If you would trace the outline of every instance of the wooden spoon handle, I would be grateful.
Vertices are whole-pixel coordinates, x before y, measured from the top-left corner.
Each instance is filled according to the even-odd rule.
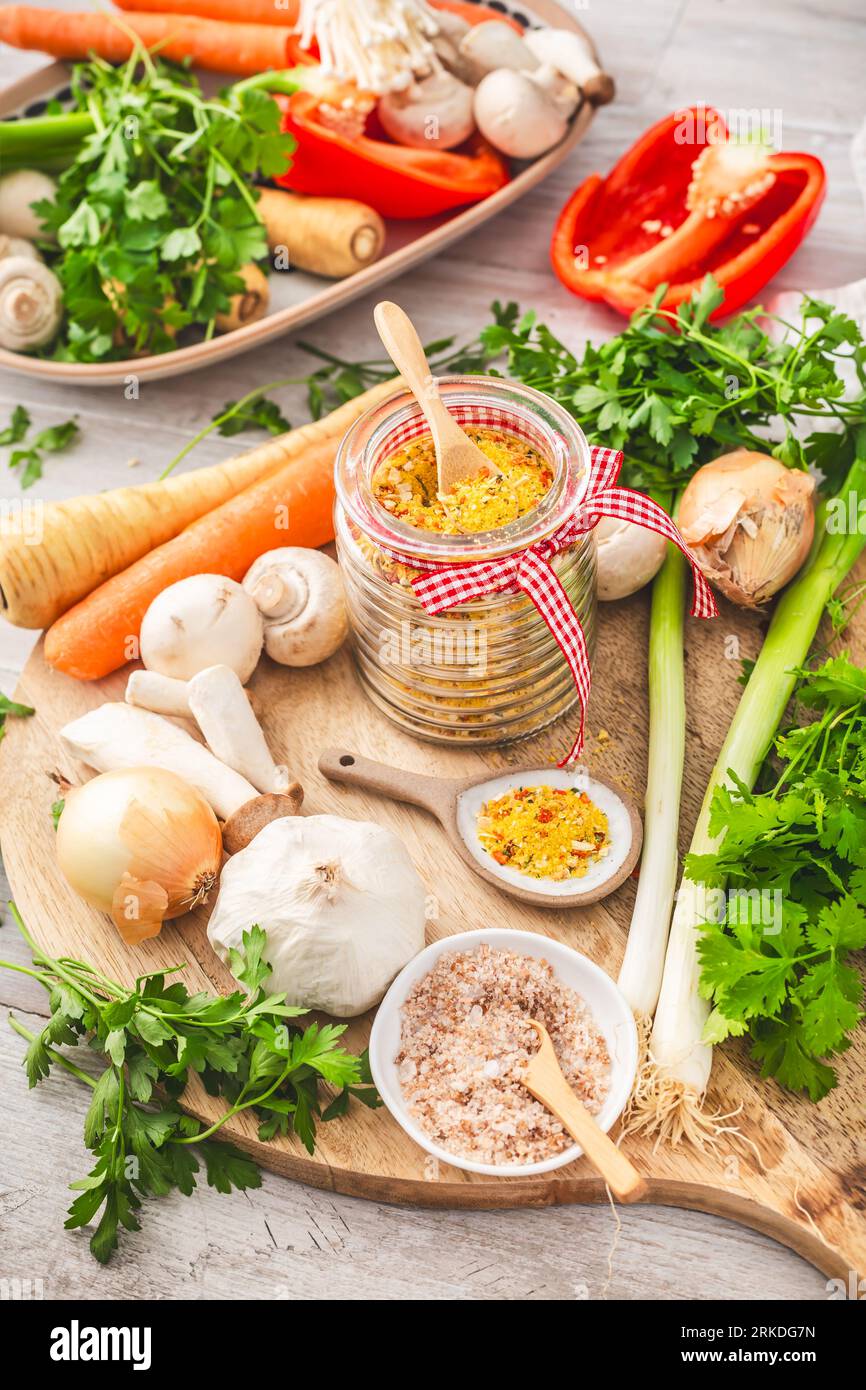
[[[527,1089],[560,1119],[569,1133],[581,1147],[590,1161],[605,1179],[615,1196],[621,1201],[627,1203],[640,1200],[646,1196],[647,1188],[644,1179],[626,1156],[596,1123],[593,1117],[580,1101],[562,1076],[558,1078],[545,1078],[544,1090],[538,1090],[527,1080]]]
[[[463,789],[463,784],[450,779],[431,777],[382,764],[342,748],[330,748],[323,751],[318,762],[319,771],[330,780],[340,782],[384,795],[392,799],[418,806],[429,811],[443,823],[449,809],[453,804],[455,792]]]
[[[434,435],[443,428],[447,429],[453,422],[440,397],[416,329],[403,309],[392,301],[380,301],[374,309],[374,321],[381,340],[392,361],[409,386],[410,390],[417,400]]]

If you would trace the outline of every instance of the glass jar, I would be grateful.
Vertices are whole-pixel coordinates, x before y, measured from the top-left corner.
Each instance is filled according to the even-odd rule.
[[[489,594],[431,617],[422,607],[412,588],[418,561],[452,565],[508,557],[540,542],[557,531],[581,503],[588,485],[590,456],[585,436],[571,417],[544,394],[498,377],[458,376],[439,378],[440,392],[459,423],[500,429],[527,441],[549,464],[554,479],[540,502],[528,512],[496,530],[458,535],[417,528],[395,518],[376,499],[371,483],[378,466],[409,438],[428,432],[416,400],[408,393],[398,394],[362,415],[344,437],[337,456],[335,530],[346,595],[352,640],[362,683],[372,701],[397,724],[418,737],[438,742],[498,744],[531,736],[564,714],[578,699],[573,679],[558,644],[529,597],[521,592]],[[595,540],[591,531],[554,557],[551,563],[584,628],[590,659],[594,649],[596,627]]]

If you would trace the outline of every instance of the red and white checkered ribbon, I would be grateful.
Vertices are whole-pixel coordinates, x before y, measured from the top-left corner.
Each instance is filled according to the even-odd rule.
[[[591,686],[591,668],[582,624],[549,561],[596,526],[603,516],[615,517],[658,532],[679,548],[691,566],[694,583],[692,616],[709,619],[719,614],[711,588],[676,526],[660,506],[644,495],[615,485],[624,459],[621,452],[593,446],[591,454],[589,487],[581,506],[553,535],[526,550],[494,560],[456,564],[426,561],[412,557],[408,563],[425,573],[412,581],[413,590],[425,611],[432,615],[495,592],[526,592],[555,638],[571,670],[581,706],[578,734],[560,767],[576,759],[583,748],[586,710]],[[394,559],[407,562],[406,555],[388,550]]]

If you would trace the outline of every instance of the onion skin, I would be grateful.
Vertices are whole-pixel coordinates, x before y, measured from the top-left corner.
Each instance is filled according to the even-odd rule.
[[[808,557],[814,533],[814,479],[806,473],[788,468],[776,459],[753,451],[739,450],[712,461],[697,471],[683,493],[678,514],[678,525],[706,578],[734,603],[751,609],[760,606],[792,579]]]
[[[222,841],[218,820],[203,795],[175,774],[159,768],[142,767],[105,773],[70,791],[57,828],[58,864],[71,887],[92,906],[109,914],[126,944],[133,945],[158,934],[164,921],[178,917],[204,901],[218,878],[222,860]]]

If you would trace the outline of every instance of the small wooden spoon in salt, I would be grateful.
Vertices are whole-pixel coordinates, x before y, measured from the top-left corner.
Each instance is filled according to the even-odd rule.
[[[538,1020],[529,1020],[540,1040],[539,1050],[531,1058],[521,1076],[523,1083],[532,1095],[556,1115],[619,1200],[628,1203],[640,1200],[646,1196],[647,1189],[645,1181],[629,1160],[598,1125],[576,1095],[564,1076],[546,1028]]]
[[[462,480],[481,475],[494,476],[501,472],[494,463],[472,442],[450,414],[440,396],[437,383],[430,370],[419,335],[405,311],[392,301],[381,301],[374,309],[374,321],[381,340],[397,370],[408,384],[420,407],[430,429],[436,457],[439,495],[448,497]]]

